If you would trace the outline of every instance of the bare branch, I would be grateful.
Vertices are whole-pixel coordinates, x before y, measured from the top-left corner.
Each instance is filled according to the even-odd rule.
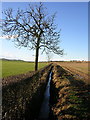
[[[63,51],[59,46],[60,35],[60,31],[57,31],[57,25],[53,22],[55,21],[56,13],[50,16],[47,14],[46,13],[46,9],[43,4],[44,3],[39,3],[41,4],[33,6],[29,5],[29,6],[25,11],[18,8],[16,14],[12,14],[15,12],[11,8],[4,11],[4,14],[5,16],[2,22],[2,26],[3,34],[10,36],[9,39],[13,36],[16,35],[19,37],[15,38],[14,39],[15,45],[19,46],[20,47],[28,47],[30,49],[34,49],[39,51],[39,49],[43,49],[43,53],[44,52],[48,49],[49,51],[59,55],[63,55]],[[36,52],[37,54],[39,53],[37,52]]]

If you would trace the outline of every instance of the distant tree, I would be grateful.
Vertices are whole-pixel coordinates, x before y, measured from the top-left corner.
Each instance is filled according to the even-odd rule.
[[[50,53],[48,49],[46,52],[47,61],[49,62],[52,61],[53,55],[51,52]]]
[[[47,14],[46,13],[46,9],[43,4],[43,3],[38,4],[40,5],[35,5],[33,6],[29,5],[29,6],[26,10],[22,10],[19,8],[15,13],[11,7],[3,12],[5,16],[4,17],[2,25],[2,30],[4,35],[7,35],[9,39],[13,38],[16,45],[20,47],[27,47],[31,50],[32,49],[36,51],[35,58],[35,70],[39,69],[38,68],[38,63],[39,51],[42,47],[42,49],[44,53],[48,48],[49,51],[59,55],[63,55],[63,50],[60,49],[59,45],[60,31],[57,32],[56,30],[57,28],[55,24],[54,25],[55,18],[55,14],[54,14],[50,16]]]

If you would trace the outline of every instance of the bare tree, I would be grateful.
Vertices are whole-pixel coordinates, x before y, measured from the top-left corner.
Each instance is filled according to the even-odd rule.
[[[29,5],[29,7],[25,10],[18,9],[16,13],[16,15],[14,12],[12,8],[10,8],[4,11],[4,14],[5,16],[3,20],[2,27],[3,33],[6,35],[8,35],[9,39],[13,37],[14,39],[15,44],[20,47],[27,47],[36,51],[35,58],[35,70],[39,69],[38,68],[38,63],[39,51],[42,47],[42,52],[45,52],[47,48],[50,51],[48,52],[52,52],[59,55],[63,55],[63,50],[60,49],[59,45],[60,31],[58,32],[56,31],[57,27],[54,23],[55,19],[55,14],[54,14],[50,16],[46,13],[46,9],[43,4],[43,3],[38,4],[40,5],[35,5],[33,6]]]
[[[52,61],[53,55],[51,52],[49,52],[48,48],[46,52],[47,61],[50,62]]]

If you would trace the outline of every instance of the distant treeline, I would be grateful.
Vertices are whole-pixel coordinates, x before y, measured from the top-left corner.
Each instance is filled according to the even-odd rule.
[[[86,61],[82,60],[82,61],[75,60],[72,60],[68,61],[49,61],[52,62],[74,62],[79,63],[86,62],[84,63],[89,62],[90,62],[90,61]]]
[[[61,60],[63,61],[40,61],[40,63],[51,62],[75,62],[79,63],[84,62],[90,62],[90,61],[79,60],[75,60],[65,61]],[[29,62],[34,63],[34,61],[28,61],[17,59],[12,59],[0,58],[0,60],[9,61],[19,61],[24,62],[28,62],[31,63]]]

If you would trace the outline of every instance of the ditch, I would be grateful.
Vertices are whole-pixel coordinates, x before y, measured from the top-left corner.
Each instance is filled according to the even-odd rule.
[[[19,83],[12,84],[14,85],[6,86],[3,90],[3,119],[1,120],[77,120],[89,120],[90,116],[90,107],[89,109],[90,103],[90,92],[89,90],[90,86],[85,84],[84,82],[79,80],[80,79],[75,79],[75,77],[71,74],[65,70],[61,67],[57,65],[53,64],[51,64],[46,68],[42,70],[44,72],[40,72],[29,78]]]
[[[44,95],[44,97],[41,107],[39,115],[39,118],[37,119],[42,120],[49,120],[50,107],[49,103],[50,99],[50,86],[52,75],[52,70],[49,75],[48,81]]]

